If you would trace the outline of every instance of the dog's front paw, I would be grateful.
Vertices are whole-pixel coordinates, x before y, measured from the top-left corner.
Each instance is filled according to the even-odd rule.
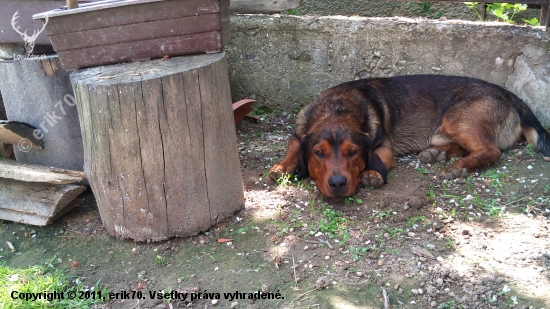
[[[288,174],[293,175],[295,171],[296,167],[288,166],[281,164],[276,164],[270,169],[269,174],[271,179],[276,180],[280,179],[283,175]]]
[[[361,175],[360,180],[361,184],[366,187],[370,187],[377,188],[383,185],[384,184],[384,180],[381,174],[376,171],[372,170],[367,170]]]
[[[445,150],[440,152],[438,150],[434,148],[430,148],[420,153],[420,161],[423,163],[441,162],[446,161],[447,158]]]
[[[466,168],[458,169],[460,168],[452,167],[447,167],[441,171],[440,177],[444,180],[451,180],[457,178],[463,178],[467,176],[467,172]]]

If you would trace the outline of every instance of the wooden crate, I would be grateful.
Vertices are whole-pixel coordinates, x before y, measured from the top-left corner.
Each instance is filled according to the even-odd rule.
[[[187,54],[220,52],[228,40],[229,14],[229,0],[174,0],[170,1],[150,0],[119,1],[107,0],[82,5],[78,8],[68,10],[60,9],[34,15],[34,19],[48,20],[46,31],[61,61],[63,68],[70,70],[107,64]]]

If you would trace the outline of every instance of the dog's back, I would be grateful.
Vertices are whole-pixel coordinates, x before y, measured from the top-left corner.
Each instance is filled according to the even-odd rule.
[[[336,117],[357,117],[363,131],[375,136],[380,126],[392,140],[395,154],[400,155],[426,149],[433,141],[433,136],[442,123],[443,116],[480,118],[479,121],[491,120],[488,124],[492,124],[493,141],[499,149],[510,148],[521,134],[546,157],[550,157],[550,136],[527,105],[515,95],[502,87],[477,79],[465,77],[430,75],[411,75],[386,78],[374,78],[348,82],[329,89],[320,94],[318,98],[303,110],[298,121],[297,129],[304,131],[311,128],[310,124],[318,124],[320,118],[337,121]]]

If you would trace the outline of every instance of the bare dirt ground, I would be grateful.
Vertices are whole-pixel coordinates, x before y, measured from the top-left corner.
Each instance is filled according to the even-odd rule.
[[[520,145],[504,153],[501,162],[458,181],[442,182],[436,177],[443,165],[422,165],[415,154],[398,158],[398,167],[391,172],[389,183],[378,189],[361,189],[356,196],[340,201],[328,201],[320,197],[311,179],[300,181],[281,179],[277,182],[268,179],[267,170],[283,157],[293,121],[291,114],[265,116],[262,122],[243,121],[237,130],[246,201],[246,209],[198,236],[157,243],[138,243],[116,240],[105,233],[92,194],[85,195],[86,203],[45,229],[8,222],[0,226],[0,240],[12,242],[16,252],[4,249],[0,254],[0,260],[11,266],[21,267],[48,262],[91,287],[99,281],[99,288],[105,292],[141,291],[142,299],[107,299],[95,308],[386,308],[455,308],[550,308],[550,164],[531,148]],[[172,300],[150,299],[151,292],[187,292],[189,298]]]

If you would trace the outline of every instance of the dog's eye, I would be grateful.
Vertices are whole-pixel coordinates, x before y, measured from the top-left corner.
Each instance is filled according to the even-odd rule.
[[[352,157],[356,155],[357,153],[358,152],[354,150],[350,150],[348,154],[349,157]]]
[[[319,157],[322,158],[324,157],[324,154],[322,150],[319,150],[314,153]]]

